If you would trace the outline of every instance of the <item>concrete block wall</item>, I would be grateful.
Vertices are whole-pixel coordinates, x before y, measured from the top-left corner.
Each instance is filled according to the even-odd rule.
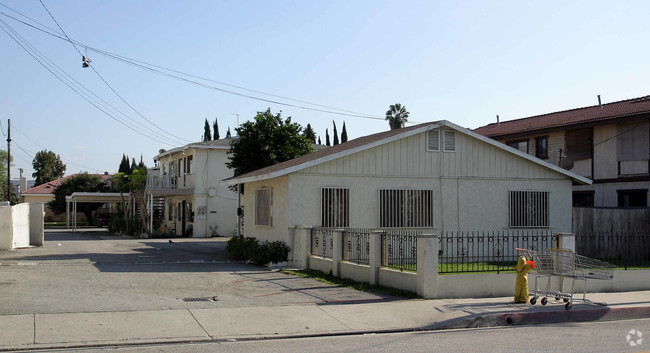
[[[0,206],[0,250],[10,250],[32,246],[42,246],[44,241],[44,209],[43,204],[33,204],[24,203],[13,206]]]
[[[478,273],[455,275],[438,275],[438,234],[419,235],[417,241],[418,252],[417,261],[417,273],[388,269],[381,266],[381,232],[370,233],[370,265],[357,264],[341,260],[342,240],[342,230],[334,231],[333,239],[334,245],[334,257],[329,259],[311,255],[311,232],[309,228],[297,228],[296,232],[295,243],[301,247],[294,257],[294,263],[302,268],[313,269],[361,282],[381,285],[414,292],[426,299],[439,298],[470,298],[514,296],[516,275],[512,273]],[[588,279],[586,283],[586,292],[604,292],[650,290],[650,270],[616,270],[611,280]],[[570,233],[558,233],[558,248],[575,250],[575,236]],[[551,289],[559,289],[564,292],[570,290],[572,278],[565,278],[563,282],[560,277],[551,277]],[[574,293],[582,293],[584,281],[575,281]],[[537,287],[546,290],[548,278],[539,278]],[[529,277],[529,288],[535,289],[535,276],[533,272]]]

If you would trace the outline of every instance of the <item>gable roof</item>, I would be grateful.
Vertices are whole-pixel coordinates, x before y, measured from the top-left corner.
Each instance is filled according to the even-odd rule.
[[[54,191],[60,186],[62,182],[80,174],[72,174],[34,187],[26,190],[21,193],[21,195],[43,195],[54,194]],[[103,182],[104,181],[113,175],[99,174],[94,174],[101,177]]]
[[[642,97],[636,98],[606,104],[580,108],[541,115],[498,123],[494,123],[474,129],[474,132],[492,138],[509,135],[540,130],[557,128],[574,125],[597,122],[628,117],[645,114],[650,114],[650,95]]]
[[[445,120],[435,122],[431,122],[374,134],[362,137],[290,160],[271,166],[263,168],[238,176],[229,178],[221,181],[221,185],[233,185],[276,178],[297,171],[375,147],[418,134],[426,131],[444,126],[482,141],[500,149],[517,155],[532,162],[553,170],[568,177],[581,184],[591,184],[591,180],[548,163],[537,158],[464,128]]]

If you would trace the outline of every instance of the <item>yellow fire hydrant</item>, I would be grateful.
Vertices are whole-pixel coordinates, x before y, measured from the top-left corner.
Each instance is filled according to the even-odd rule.
[[[516,273],[516,281],[515,296],[514,300],[518,303],[525,303],[528,301],[529,295],[528,277],[527,276],[528,272],[535,268],[535,265],[533,261],[527,260],[524,256],[520,256],[515,267]]]

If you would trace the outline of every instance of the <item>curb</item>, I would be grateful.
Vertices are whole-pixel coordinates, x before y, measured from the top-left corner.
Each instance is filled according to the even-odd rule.
[[[630,320],[637,319],[650,318],[650,307],[646,306],[638,306],[636,307],[630,307],[614,308],[606,307],[590,309],[574,310],[561,310],[547,311],[525,312],[518,312],[496,315],[496,325],[500,326],[515,325],[544,324],[548,323],[571,322],[600,321]]]

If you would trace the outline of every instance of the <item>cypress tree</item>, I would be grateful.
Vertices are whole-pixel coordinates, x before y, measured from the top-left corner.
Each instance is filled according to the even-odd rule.
[[[348,141],[348,136],[347,134],[345,121],[344,121],[341,134],[341,143],[343,143]]]
[[[335,122],[333,120],[333,131],[334,135],[333,140],[333,145],[338,145],[339,143],[339,139],[337,130]]]

